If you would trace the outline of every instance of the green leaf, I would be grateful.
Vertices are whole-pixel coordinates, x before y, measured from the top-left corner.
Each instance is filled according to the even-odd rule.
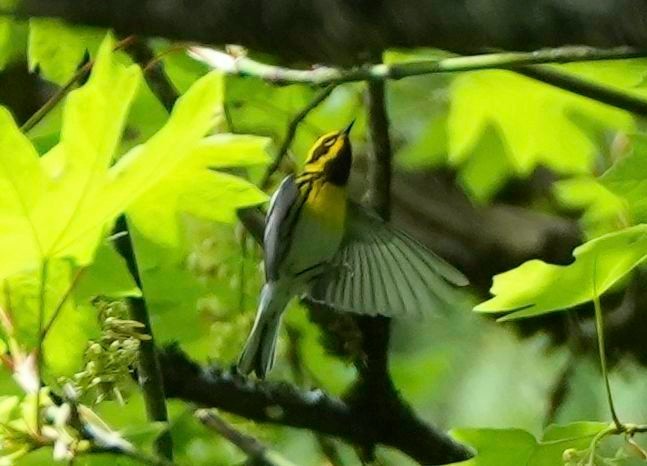
[[[121,298],[142,295],[134,281],[123,258],[116,251],[113,246],[104,242],[99,245],[96,254],[92,263],[82,274],[74,291],[75,299],[82,302],[88,302],[93,298],[97,296],[104,296],[114,298]]]
[[[513,466],[526,465],[532,453],[537,448],[537,440],[529,433],[519,429],[454,429],[450,433],[460,441],[468,444],[476,450],[475,457],[467,461],[455,463],[466,466]]]
[[[8,16],[2,16],[0,19],[0,70],[2,70],[16,57],[22,53],[21,45],[24,47],[24,42],[21,38],[20,30],[21,26]]]
[[[94,203],[99,196],[104,184],[103,178],[120,136],[127,109],[140,78],[139,70],[135,67],[126,68],[112,61],[110,40],[106,40],[99,55],[95,68],[87,85],[71,93],[66,104],[61,142],[41,158],[26,137],[22,135],[8,112],[0,109],[0,187],[6,194],[0,204],[2,214],[0,222],[1,251],[5,259],[0,266],[0,279],[34,266],[43,258],[74,257],[86,263],[92,255],[98,234],[109,217],[105,217],[91,229],[87,229],[82,218],[95,211]]]
[[[270,160],[265,152],[266,140],[258,137],[229,135],[216,135],[205,139],[195,146],[187,158],[186,162],[167,177],[164,183],[140,198],[128,211],[129,217],[140,233],[161,244],[169,245],[177,243],[179,236],[179,214],[189,213],[201,218],[230,223],[236,221],[236,211],[241,208],[266,202],[267,196],[252,184],[238,177],[209,170],[208,167],[227,167],[265,164]]]
[[[546,428],[543,437],[536,450],[529,461],[527,466],[551,466],[563,464],[563,454],[566,449],[585,450],[589,447],[594,436],[609,426],[607,423],[597,422],[575,422],[575,423],[564,425],[552,425]]]
[[[198,166],[205,166],[213,168],[221,168],[244,167],[259,165],[267,165],[271,160],[267,151],[269,139],[262,137],[250,135],[226,134],[217,134],[203,139],[194,147],[189,157],[189,162]]]
[[[643,222],[647,221],[647,135],[634,135],[631,140],[632,144],[632,148],[629,154],[617,162],[602,176],[601,183],[613,193],[627,202],[635,221],[639,222]]]
[[[480,144],[473,150],[470,157],[462,166],[459,171],[459,179],[466,192],[470,194],[476,201],[486,202],[493,197],[513,173],[504,147],[499,136],[494,128],[487,128],[482,136]]]
[[[112,52],[112,41],[107,39],[102,45],[88,83],[70,94],[65,105],[60,143],[40,158],[28,140],[20,133],[7,111],[0,111],[0,186],[7,194],[0,202],[2,217],[0,221],[0,250],[5,259],[0,266],[0,279],[38,264],[42,258],[72,257],[80,266],[90,262],[106,226],[135,200],[162,181],[174,171],[213,125],[215,112],[222,100],[221,77],[213,73],[200,80],[179,101],[165,126],[147,142],[134,148],[112,165],[125,123],[128,109],[141,79],[139,67],[121,65]]]
[[[69,261],[58,259],[47,262],[47,283],[45,291],[45,309],[43,322],[47,326],[56,312],[57,316],[50,329],[44,342],[45,363],[48,374],[55,376],[70,375],[80,368],[88,340],[98,334],[99,327],[96,317],[96,312],[86,299],[78,299],[73,292],[62,305],[64,297],[68,295],[77,271]],[[11,310],[17,340],[27,351],[36,348],[38,339],[40,282],[40,272],[27,272],[22,274],[12,276],[7,282],[10,298]],[[5,307],[8,303],[3,295],[2,303]]]
[[[126,440],[135,446],[140,449],[152,449],[151,447],[154,441],[164,432],[169,429],[168,423],[162,422],[144,422],[142,423],[131,423],[126,427],[119,430],[119,434]]]
[[[0,198],[0,238],[0,256],[4,258],[0,263],[0,279],[20,270],[27,264],[31,265],[37,262],[40,255],[38,241],[37,222],[35,218],[34,209],[41,199],[44,179],[39,162],[38,155],[25,136],[21,134],[9,112],[5,108],[0,108],[0,190],[3,194]]]
[[[539,260],[531,260],[512,270],[495,276],[491,292],[495,297],[477,306],[475,310],[481,312],[504,312],[515,311],[500,320],[508,320],[539,315],[568,308],[588,301],[593,298],[593,286],[594,272],[598,293],[603,293],[644,260],[647,255],[647,225],[639,225],[608,234],[583,244],[574,250],[575,262],[567,266],[548,264]]]
[[[574,121],[573,116],[583,117],[588,121],[594,122],[596,127],[629,131],[634,125],[631,115],[616,109],[507,71],[481,71],[461,74],[451,86],[451,104],[448,122],[449,153],[451,162],[460,165],[470,158],[472,153],[479,145],[486,128],[491,124],[502,137],[512,172],[525,176],[542,163],[560,173],[584,174],[592,168],[593,159],[598,149],[590,135]],[[599,73],[603,81],[618,81],[621,73]],[[593,71],[580,67],[575,69],[593,74]]]
[[[28,57],[29,67],[32,72],[38,67],[43,77],[48,80],[58,84],[66,83],[74,74],[87,51],[94,55],[106,33],[97,29],[78,27],[72,27],[58,19],[32,18],[29,22],[29,34]]]
[[[100,294],[116,297],[131,296],[139,293],[121,258],[107,245],[99,241],[116,216],[140,197],[155,189],[170,176],[182,172],[184,163],[214,122],[215,113],[222,103],[221,77],[213,73],[198,81],[179,101],[164,127],[148,141],[134,148],[113,164],[122,135],[129,107],[142,77],[138,67],[121,65],[112,52],[112,41],[108,38],[102,45],[88,83],[69,95],[64,109],[61,141],[40,159],[31,143],[20,132],[7,111],[0,109],[0,188],[6,194],[0,198],[0,252],[5,257],[0,266],[0,279],[10,278],[12,304],[20,343],[31,349],[36,346],[40,287],[39,264],[46,261],[48,265],[46,292],[45,322],[49,321],[80,267],[89,266],[73,294],[58,311],[58,316],[44,342],[47,373],[54,376],[70,374],[78,369],[88,340],[97,334],[96,312],[88,306],[89,298]],[[245,202],[258,193],[228,178],[222,182],[223,174],[213,174],[203,167],[201,171],[237,192]],[[206,143],[200,157],[212,163],[219,161]],[[258,141],[244,141],[253,157],[258,159]],[[220,141],[211,141],[216,147]]]
[[[476,449],[475,457],[467,461],[453,464],[468,466],[557,466],[563,464],[563,452],[568,449],[583,450],[589,447],[591,441],[596,434],[608,427],[608,423],[592,422],[577,422],[572,424],[562,425],[551,425],[545,431],[542,440],[538,442],[533,435],[523,430],[517,429],[454,429],[451,433],[457,439],[470,445]]]
[[[569,209],[583,210],[584,212],[579,220],[590,238],[594,238],[613,231],[627,225],[627,207],[623,199],[609,190],[597,179],[590,176],[582,176],[565,180],[557,181],[553,186],[554,194],[562,205]]]

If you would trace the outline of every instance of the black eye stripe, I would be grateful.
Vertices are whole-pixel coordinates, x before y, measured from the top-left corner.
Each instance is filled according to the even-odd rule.
[[[311,161],[315,161],[326,153],[328,148],[323,144],[321,144],[314,149],[311,159]]]
[[[327,153],[329,149],[333,146],[337,138],[336,136],[330,136],[323,140],[314,150],[311,158],[311,162],[315,161]]]

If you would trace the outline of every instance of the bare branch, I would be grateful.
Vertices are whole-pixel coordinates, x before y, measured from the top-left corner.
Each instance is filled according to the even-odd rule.
[[[204,62],[212,67],[228,74],[242,76],[253,76],[278,85],[296,83],[320,85],[362,81],[398,80],[409,77],[431,74],[472,71],[488,69],[506,69],[543,64],[558,64],[590,61],[611,60],[643,57],[647,55],[647,49],[637,49],[629,47],[622,47],[610,49],[601,49],[579,46],[569,46],[552,49],[545,49],[529,52],[504,52],[448,57],[430,60],[422,60],[390,64],[362,64],[349,68],[322,66],[309,69],[298,69],[266,64],[244,56],[235,56],[215,49],[203,47],[191,47],[188,52],[195,58]]]
[[[166,396],[192,402],[207,407],[214,407],[255,421],[307,429],[340,438],[357,445],[365,445],[377,442],[398,449],[423,464],[433,465],[462,461],[472,456],[467,449],[453,440],[416,417],[412,411],[405,406],[394,404],[392,400],[384,400],[383,418],[376,418],[374,412],[359,410],[343,401],[329,396],[318,390],[304,392],[289,384],[247,379],[229,371],[224,371],[214,366],[203,368],[192,361],[176,347],[168,347],[159,354],[163,374]]]

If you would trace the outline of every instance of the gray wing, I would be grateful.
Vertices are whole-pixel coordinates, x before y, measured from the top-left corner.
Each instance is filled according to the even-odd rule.
[[[283,258],[288,246],[289,239],[288,234],[291,229],[291,219],[300,208],[302,198],[299,194],[299,189],[295,181],[293,176],[288,176],[283,181],[270,200],[270,204],[266,219],[263,242],[264,244],[264,252],[265,274],[267,280],[276,280],[278,277],[278,270],[280,263]]]
[[[393,227],[374,214],[355,204],[350,204],[346,235],[343,243],[328,272],[312,284],[308,296],[314,301],[323,303],[339,310],[363,314],[405,317],[427,315],[445,307],[447,303],[456,300],[453,285],[462,286],[468,283],[467,279],[458,271],[409,235]]]

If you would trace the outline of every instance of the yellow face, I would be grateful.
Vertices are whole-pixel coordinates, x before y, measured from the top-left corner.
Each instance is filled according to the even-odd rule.
[[[306,171],[321,173],[325,181],[340,185],[345,185],[348,179],[352,160],[352,153],[350,140],[348,136],[348,130],[328,133],[319,138],[310,151],[306,163]]]

